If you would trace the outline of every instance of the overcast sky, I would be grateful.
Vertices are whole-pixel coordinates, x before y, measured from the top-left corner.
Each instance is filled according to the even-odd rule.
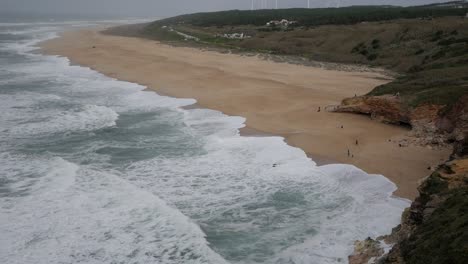
[[[251,5],[251,0],[0,0],[0,11],[5,12],[39,13],[46,14],[82,14],[95,15],[99,14],[106,15],[133,16],[151,16],[166,17],[178,14],[205,11],[209,11],[233,9],[250,9]],[[342,0],[310,0],[312,7],[325,7],[336,6],[339,1],[343,5],[384,4],[402,5],[407,6],[438,2],[448,2],[443,0]],[[307,0],[278,0],[280,7],[307,7]],[[272,8],[276,0],[265,0],[269,3],[268,7]],[[256,0],[259,6],[262,0]]]

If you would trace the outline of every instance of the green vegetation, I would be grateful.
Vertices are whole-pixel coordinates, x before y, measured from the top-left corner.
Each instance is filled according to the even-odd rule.
[[[301,25],[308,26],[347,24],[353,24],[365,21],[369,22],[399,19],[404,19],[452,16],[463,16],[467,13],[468,8],[455,8],[431,6],[408,7],[382,6],[351,6],[353,7],[306,9],[301,8],[289,9],[280,9],[245,11],[239,10],[224,11],[220,12],[200,13],[179,16],[170,18],[155,22],[156,25],[169,24],[173,25],[180,24],[188,24],[201,27],[251,25],[260,26],[272,20],[278,20],[285,19],[298,21]]]
[[[435,45],[424,45],[424,48],[420,48],[415,52],[413,56],[420,56],[426,54],[421,62],[415,63],[408,69],[403,77],[397,79],[393,82],[375,88],[370,94],[375,95],[392,94],[399,93],[404,96],[410,106],[417,106],[423,104],[427,104],[452,105],[459,98],[468,92],[468,82],[466,81],[468,76],[468,38],[458,36],[458,30],[454,30],[450,32],[438,30],[430,38]]]
[[[432,174],[425,180],[421,186],[422,188],[422,192],[420,192],[420,199],[423,204],[425,204],[430,201],[431,197],[431,196],[436,195],[446,194],[448,191],[448,185],[447,181],[443,180],[439,172],[435,172]]]
[[[155,28],[152,32],[152,34],[153,38],[158,39],[163,39],[166,41],[180,41],[184,40],[184,38],[176,33],[172,31],[166,30],[168,29],[159,28]]]
[[[468,69],[466,65],[465,66],[451,67],[437,69],[421,70],[415,73],[410,73],[401,77],[390,83],[377,87],[368,94],[379,96],[377,95],[394,94],[399,93],[406,101],[410,106],[415,107],[424,104],[431,104],[446,105],[449,107],[453,104],[463,95],[468,93],[468,83],[465,78],[468,74]]]
[[[394,81],[376,88],[369,95],[399,94],[409,107],[414,107],[424,104],[437,104],[450,106],[462,95],[468,93],[468,19],[463,18],[468,11],[466,3],[463,9],[437,5],[417,7],[368,6],[324,9],[285,9],[281,10],[229,11],[186,15],[170,18],[139,26],[131,30],[121,30],[116,34],[133,35],[168,42],[172,44],[216,48],[238,52],[250,52],[306,58],[311,61],[319,61],[356,64],[362,64],[389,69],[402,75]],[[286,19],[299,22],[286,28],[278,26],[265,26],[266,21]],[[242,33],[250,37],[242,39],[223,38],[223,34]],[[199,40],[187,40],[172,30],[195,37]]]
[[[432,263],[436,264],[451,263],[468,263],[468,188],[458,188],[448,193],[449,197],[440,207],[436,209],[428,219],[415,229],[411,236],[400,245],[405,263],[420,264]],[[439,185],[434,188],[439,188]]]

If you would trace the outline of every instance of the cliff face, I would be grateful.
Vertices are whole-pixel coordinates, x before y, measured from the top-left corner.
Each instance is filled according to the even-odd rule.
[[[443,144],[447,142],[457,142],[466,138],[468,130],[468,95],[461,97],[456,104],[450,107],[442,105],[428,104],[418,106],[413,108],[408,106],[398,95],[366,96],[368,95],[344,99],[340,105],[333,108],[332,111],[339,112],[345,112],[363,114],[369,115],[372,119],[391,124],[406,125],[411,126],[413,135],[421,140],[418,142],[423,145],[432,144]]]
[[[438,119],[436,123],[439,130],[444,132],[451,133],[453,137],[453,140],[459,142],[466,138],[468,133],[468,94],[459,99],[457,103],[451,108],[451,110],[446,113],[442,114],[441,118]]]
[[[369,263],[390,264],[425,264],[429,263],[436,264],[461,264],[468,263],[468,155],[464,157],[450,161],[440,166],[419,188],[420,195],[402,215],[402,223],[394,229],[391,235],[373,240],[369,238],[364,241],[357,241],[355,245],[355,254],[349,257],[349,264],[365,264]],[[380,240],[393,245],[389,253],[384,256],[384,251],[381,247]],[[465,142],[464,150],[468,147],[468,142]]]
[[[409,112],[405,109],[398,96],[385,95],[383,96],[363,96],[348,98],[343,100],[341,105],[336,107],[333,111],[341,112],[345,112],[365,114],[370,115],[372,118],[382,122],[394,124],[400,124],[402,123],[409,124],[410,121],[409,116]]]
[[[362,242],[356,242],[355,254],[348,259],[351,264],[372,263],[398,264],[403,263],[428,264],[426,263],[442,264],[449,263],[454,264],[468,263],[468,96],[461,97],[456,103],[447,110],[438,105],[426,105],[411,109],[404,109],[403,104],[397,96],[365,96],[345,99],[336,111],[366,114],[383,122],[394,123],[406,122],[412,126],[415,135],[428,139],[425,143],[432,143],[436,140],[454,142],[454,151],[449,161],[443,164],[418,187],[420,195],[402,215],[402,223],[394,229],[391,235],[374,240],[368,239]],[[389,253],[383,256],[379,240],[394,245]]]
[[[423,264],[430,263],[468,263],[468,158],[451,161],[443,165],[426,180],[419,188],[420,195],[403,215],[402,224],[395,229],[391,237],[395,245],[387,256],[382,259],[381,263],[419,263]]]

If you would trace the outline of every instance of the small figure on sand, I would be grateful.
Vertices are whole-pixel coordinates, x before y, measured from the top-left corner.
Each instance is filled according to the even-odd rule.
[[[357,139],[356,140],[355,145],[359,145],[359,143]]]
[[[317,112],[321,112],[321,107],[319,105],[318,110]]]
[[[349,158],[351,154],[350,155],[350,151],[349,148],[347,152],[348,156]]]
[[[341,126],[342,130],[344,127],[342,124]]]

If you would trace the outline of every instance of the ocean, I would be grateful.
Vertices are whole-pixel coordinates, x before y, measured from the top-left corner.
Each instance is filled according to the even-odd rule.
[[[88,68],[70,64],[67,58],[40,54],[38,43],[56,37],[65,30],[111,23],[113,21],[52,21],[16,22],[1,21],[0,29],[0,263],[10,264],[93,263],[289,263],[346,263],[355,240],[387,234],[399,223],[401,214],[410,202],[391,196],[396,186],[383,176],[367,174],[354,166],[346,165],[317,166],[302,150],[287,145],[282,137],[245,137],[238,135],[246,119],[206,109],[187,107],[197,102],[192,99],[179,99],[159,95],[140,85],[110,78]]]

